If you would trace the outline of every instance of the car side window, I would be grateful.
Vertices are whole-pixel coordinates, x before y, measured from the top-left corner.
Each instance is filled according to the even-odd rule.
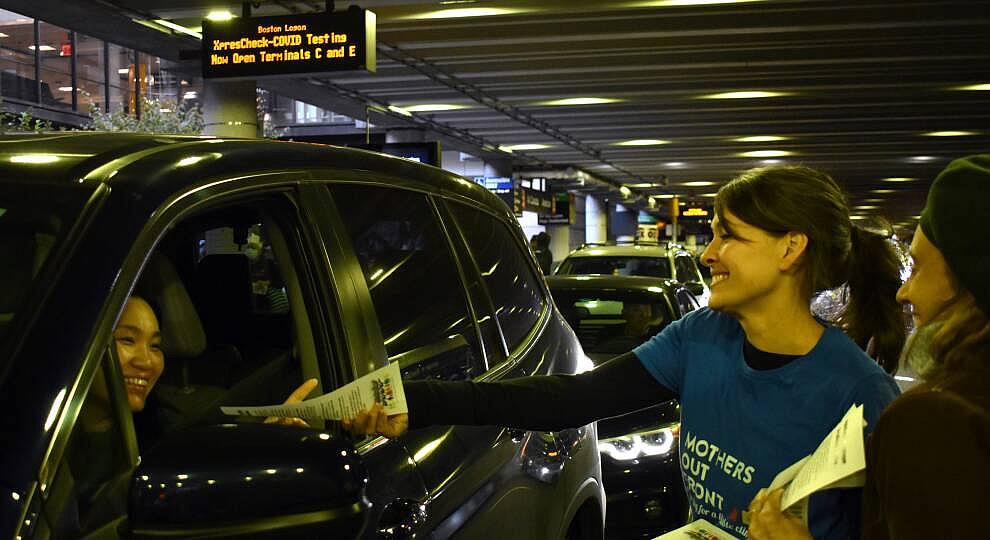
[[[333,185],[330,190],[352,243],[369,289],[389,357],[400,362],[404,378],[457,380],[471,378],[484,372],[477,331],[447,238],[440,226],[436,212],[425,195],[407,190],[355,185]]]
[[[508,227],[493,217],[483,212],[461,204],[454,203],[449,205],[465,238],[485,281],[507,344],[510,350],[519,345],[539,319],[544,303],[543,293],[532,267]]]
[[[104,528],[109,528],[126,515],[127,497],[133,463],[128,453],[124,425],[118,412],[126,409],[126,398],[120,390],[119,376],[110,364],[115,361],[108,351],[103,358],[81,408],[65,451],[46,490],[46,495],[41,505],[41,516],[35,516],[35,531],[43,530],[46,526],[54,538],[80,537]]]
[[[675,266],[677,274],[677,280],[683,283],[692,282],[700,282],[701,280],[696,266],[692,258],[686,255],[679,255],[675,257]]]

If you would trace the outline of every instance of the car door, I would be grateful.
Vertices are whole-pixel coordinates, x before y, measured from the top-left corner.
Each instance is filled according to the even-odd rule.
[[[490,375],[490,363],[505,359],[505,346],[490,303],[483,296],[472,261],[466,260],[462,248],[452,249],[452,230],[441,218],[435,199],[424,193],[392,186],[349,184],[332,184],[327,187],[341,222],[335,233],[342,233],[349,241],[363,278],[389,361],[400,362],[404,379],[464,380]],[[410,431],[401,438],[426,483],[429,495],[417,501],[371,500],[378,506],[406,508],[416,502],[426,513],[421,529],[436,538],[490,537],[492,520],[498,520],[500,530],[510,532],[514,527],[531,534],[542,529],[546,516],[537,515],[523,503],[530,497],[504,497],[509,492],[519,489],[519,460],[525,446],[533,437],[496,427],[436,426]],[[557,444],[551,435],[543,439],[544,447]],[[369,442],[367,446],[381,445],[380,438]],[[387,480],[371,478],[371,483]],[[539,447],[535,440],[528,446]]]
[[[262,418],[220,416],[220,405],[259,405],[277,403],[305,378],[318,377],[324,392],[343,384],[334,360],[347,357],[351,349],[341,323],[350,310],[339,290],[349,288],[345,277],[328,275],[323,242],[315,238],[302,209],[296,177],[278,175],[213,183],[211,187],[170,198],[173,203],[158,210],[139,235],[121,269],[118,288],[110,295],[94,344],[95,355],[85,361],[73,397],[79,420],[60,420],[58,430],[70,430],[64,450],[48,456],[39,473],[45,497],[30,497],[24,536],[113,538],[126,529],[132,469],[152,444],[134,426],[154,413],[155,435],[181,435],[188,426],[214,422],[258,424]],[[131,288],[157,307],[167,366],[153,391],[155,407],[131,414],[111,334],[116,320]],[[389,488],[399,498],[421,498],[426,491],[402,445],[383,445],[367,454],[367,466],[390,478]],[[190,490],[181,474],[177,483],[160,485],[163,498],[172,490]],[[255,240],[259,253],[253,262],[245,250]],[[266,519],[265,515],[238,515],[246,519]],[[175,524],[194,515],[174,515]],[[274,467],[263,474],[278,475]],[[266,484],[278,486],[275,476]]]

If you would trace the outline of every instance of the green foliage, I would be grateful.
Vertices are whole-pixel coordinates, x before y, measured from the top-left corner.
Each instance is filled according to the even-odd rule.
[[[99,107],[94,105],[90,107],[90,115],[93,119],[86,129],[101,131],[196,135],[202,134],[204,123],[202,112],[198,106],[179,105],[173,100],[161,99],[150,99],[146,97],[142,99],[140,119],[123,111],[118,111],[107,113],[102,111]]]
[[[54,129],[50,121],[34,117],[30,112],[26,111],[16,113],[5,111],[0,111],[0,133],[37,133],[45,131],[50,131]]]

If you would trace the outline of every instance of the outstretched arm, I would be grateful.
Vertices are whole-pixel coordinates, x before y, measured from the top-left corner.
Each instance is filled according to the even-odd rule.
[[[658,382],[643,366],[634,354],[628,353],[610,360],[591,371],[576,375],[532,376],[496,382],[447,381],[409,381],[403,383],[410,414],[388,417],[376,407],[342,424],[345,428],[357,434],[378,433],[392,437],[402,434],[406,429],[434,425],[497,425],[526,429],[548,431],[581,426],[599,419],[620,415],[677,397],[675,393]]]

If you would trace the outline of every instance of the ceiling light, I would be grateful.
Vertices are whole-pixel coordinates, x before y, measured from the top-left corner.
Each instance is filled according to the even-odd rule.
[[[622,101],[623,100],[608,98],[586,97],[579,97],[577,98],[570,98],[539,102],[537,103],[540,105],[558,106],[579,105],[588,105],[613,103]]]
[[[409,112],[422,112],[443,111],[458,110],[467,108],[467,105],[447,104],[422,104],[418,105],[404,106],[403,109]]]
[[[877,203],[885,201],[883,200],[885,199],[875,198],[871,198],[869,199],[863,199],[862,202],[867,203]]]
[[[632,195],[632,192],[630,188],[625,186],[621,186],[620,185],[619,190],[623,197],[628,198]]]
[[[411,117],[412,113],[406,109],[394,105],[390,105],[386,108],[391,111],[406,116]]]
[[[523,9],[495,8],[456,8],[436,11],[426,12],[408,16],[401,18],[406,19],[435,19],[458,18],[505,15],[521,13],[528,11]]]
[[[880,207],[873,205],[858,205],[860,206],[855,206],[854,209],[859,210],[870,210],[877,209]]]
[[[683,186],[696,187],[710,186],[716,185],[716,182],[710,181],[692,181],[690,182],[686,182],[679,184]]]
[[[226,10],[213,10],[206,15],[206,19],[217,22],[228,21],[232,19],[233,15],[230,11]]]
[[[652,196],[657,199],[670,199],[674,198],[675,195],[671,194],[660,194]]]
[[[892,177],[890,178],[886,178],[882,179],[882,181],[887,182],[908,182],[917,180],[917,178],[899,177]]]
[[[711,193],[705,193],[700,195],[703,197],[707,197],[712,198],[717,197],[718,193],[717,192],[713,192]]]
[[[882,194],[889,194],[896,193],[896,190],[890,189],[875,189],[870,191],[871,193]]]
[[[171,30],[188,35],[189,35],[198,39],[202,39],[202,34],[189,28],[164,19],[156,19],[154,22]],[[228,19],[218,19],[221,20],[228,20],[233,16],[227,11]]]
[[[850,216],[851,221],[852,220],[858,220],[867,219],[867,216],[859,215],[854,215]]]
[[[613,143],[614,145],[619,146],[651,146],[658,145],[669,144],[670,141],[654,139],[635,139],[631,140]]]
[[[535,150],[539,150],[543,149],[550,148],[550,145],[540,144],[520,144],[516,145],[507,145],[499,146],[499,150],[509,152],[520,151]]]
[[[926,163],[934,161],[937,158],[930,156],[915,156],[907,158],[907,162],[918,163]]]
[[[769,166],[770,165],[776,165],[784,163],[784,161],[779,159],[766,159],[759,162],[762,163],[760,164]]]
[[[118,74],[123,75],[128,75],[130,70],[128,69],[130,68],[119,68],[117,71]]]
[[[762,136],[750,136],[733,139],[733,141],[738,142],[773,142],[787,140],[788,137],[777,136],[767,135]]]
[[[925,136],[942,137],[969,136],[978,134],[977,132],[969,131],[957,131],[948,130],[944,131],[934,131],[921,134]]]
[[[64,92],[69,92],[73,91],[73,87],[71,86],[62,86],[57,88],[59,89],[57,90]]]
[[[9,37],[9,35],[5,33],[1,32],[0,33],[0,38],[4,38]]]
[[[199,94],[195,91],[188,91],[183,94],[183,99],[189,100],[192,99],[196,99],[198,95]]]
[[[981,91],[990,91],[990,83],[984,83],[980,84],[976,84],[966,86],[956,87],[952,89],[958,90]]]
[[[761,91],[737,91],[735,92],[730,92],[711,94],[698,96],[698,99],[743,99],[766,98],[792,95],[790,93]]]
[[[45,52],[49,51],[53,51],[56,49],[55,48],[49,45],[42,45],[37,49],[40,51]],[[35,50],[35,45],[30,45],[28,48],[31,50]]]
[[[736,154],[741,157],[764,158],[770,158],[788,156],[793,155],[793,152],[778,150],[760,150],[756,151],[750,151]]]
[[[626,184],[630,187],[635,188],[647,188],[662,187],[662,184],[656,183],[638,183],[634,184]]]
[[[683,168],[687,166],[688,165],[684,162],[668,162],[664,164],[664,166],[670,168]]]

